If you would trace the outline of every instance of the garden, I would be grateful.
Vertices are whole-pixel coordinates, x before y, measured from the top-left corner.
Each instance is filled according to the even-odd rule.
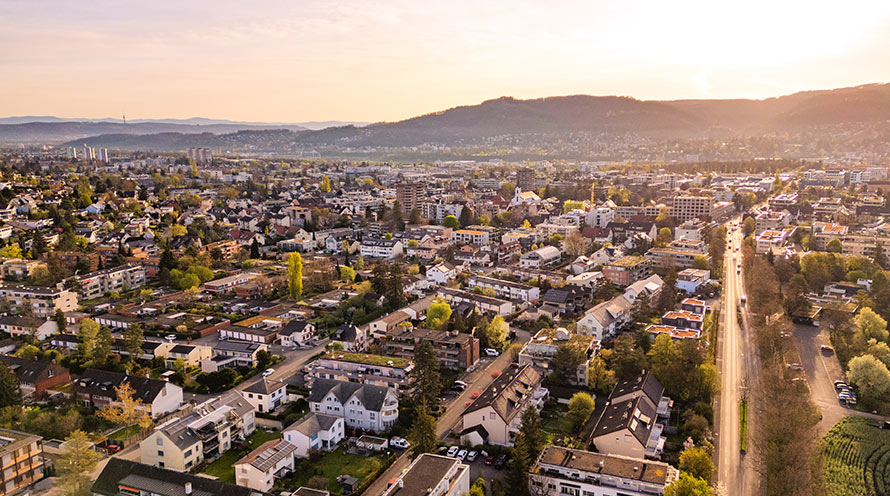
[[[349,475],[359,480],[357,493],[359,493],[378,477],[395,459],[394,454],[367,455],[351,454],[346,452],[346,448],[342,446],[335,451],[314,453],[309,459],[296,459],[294,475],[289,484],[292,489],[296,489],[300,487],[309,487],[326,490],[335,495],[343,494],[343,488],[336,478],[341,475]]]
[[[216,460],[204,467],[201,472],[218,478],[220,481],[234,484],[235,480],[234,463],[267,441],[280,438],[281,432],[268,432],[262,429],[258,429],[238,446],[234,446],[228,451],[224,453]]]

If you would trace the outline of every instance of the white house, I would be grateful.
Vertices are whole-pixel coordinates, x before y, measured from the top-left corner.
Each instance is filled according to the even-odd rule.
[[[282,346],[289,347],[301,346],[305,344],[314,337],[315,327],[312,323],[304,320],[295,320],[290,321],[281,328],[278,332],[279,341]]]
[[[330,451],[336,448],[345,435],[344,418],[341,416],[310,412],[283,430],[283,438],[297,448],[293,456],[304,458],[308,457],[310,452],[318,450]]]
[[[401,241],[397,240],[392,240],[377,238],[370,238],[362,241],[360,250],[361,256],[366,257],[392,259],[401,256],[403,252],[403,246]]]
[[[496,297],[514,300],[520,300],[527,303],[540,298],[540,289],[537,287],[510,281],[478,275],[473,275],[468,280],[468,286],[472,288],[487,289],[494,290]]]
[[[269,381],[264,378],[258,381],[241,391],[241,394],[247,402],[251,404],[258,412],[272,412],[279,406],[286,403],[286,386],[284,382],[280,381]]]
[[[457,274],[456,268],[449,263],[443,261],[436,265],[427,269],[426,274],[427,280],[430,281],[436,285],[442,285],[455,278]]]
[[[541,268],[547,265],[558,262],[560,258],[560,251],[556,247],[550,246],[545,246],[524,254],[520,258],[520,267],[525,268]]]
[[[308,401],[312,412],[343,417],[346,426],[358,429],[382,432],[390,429],[398,418],[398,400],[396,390],[386,387],[325,379],[316,379],[313,383]]]
[[[294,453],[297,447],[283,439],[274,439],[264,443],[244,457],[234,463],[235,475],[237,485],[250,488],[265,493],[271,491],[274,485],[275,479],[290,475],[294,468]],[[186,486],[186,496],[190,488]]]

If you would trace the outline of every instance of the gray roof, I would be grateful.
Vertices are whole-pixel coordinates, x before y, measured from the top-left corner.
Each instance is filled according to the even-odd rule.
[[[281,381],[271,381],[264,379],[257,381],[244,389],[243,391],[246,392],[262,394],[270,394],[273,392],[286,387],[285,383]]]
[[[383,405],[388,391],[387,387],[324,379],[317,379],[313,384],[308,400],[310,402],[321,402],[329,393],[333,393],[340,403],[345,404],[353,395],[367,410],[380,411]]]
[[[319,432],[330,430],[341,417],[320,413],[309,413],[285,428],[284,431],[297,431],[311,438]]]
[[[657,411],[648,402],[642,401],[642,397],[638,397],[619,403],[609,404],[604,410],[592,434],[591,439],[627,429],[644,447],[647,445],[651,430],[655,423]]]
[[[189,481],[192,485],[192,496],[212,496],[216,495],[237,496],[257,496],[261,494],[249,488],[223,483],[215,479],[207,478],[157,467],[119,458],[111,458],[96,480],[91,489],[93,493],[105,496],[118,496],[120,492],[119,485],[124,485],[164,496],[185,496],[185,483]]]

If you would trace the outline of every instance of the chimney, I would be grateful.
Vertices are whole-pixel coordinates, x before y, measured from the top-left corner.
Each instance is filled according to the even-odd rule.
[[[190,482],[185,482],[184,487],[184,493],[187,495],[191,495],[192,493],[192,483]]]

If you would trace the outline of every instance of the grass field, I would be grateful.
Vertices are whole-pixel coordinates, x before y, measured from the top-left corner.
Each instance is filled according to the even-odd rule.
[[[747,441],[748,419],[748,404],[747,399],[743,399],[740,403],[739,407],[740,415],[740,451],[744,453],[747,451]]]
[[[876,427],[877,422],[862,418],[846,417],[836,424],[823,438],[821,445],[826,494],[834,496],[866,496],[890,494],[890,430],[883,430]]]
[[[109,440],[120,441],[125,441],[135,436],[140,432],[141,428],[137,425],[132,425],[117,430],[109,435],[108,438]]]
[[[242,443],[240,448],[230,450],[225,453],[219,458],[205,467],[203,473],[219,478],[222,482],[235,483],[235,476],[233,464],[238,460],[260,445],[267,441],[281,437],[281,432],[268,433],[262,429],[258,429]]]
[[[359,486],[364,487],[371,482],[380,470],[391,463],[385,456],[370,456],[347,454],[345,448],[342,447],[334,451],[325,453],[316,459],[308,460],[297,460],[291,485],[294,488],[307,486],[310,479],[317,477],[322,477],[328,480],[326,489],[332,494],[343,494],[342,485],[336,480],[339,475],[349,475],[355,477],[359,480]]]

